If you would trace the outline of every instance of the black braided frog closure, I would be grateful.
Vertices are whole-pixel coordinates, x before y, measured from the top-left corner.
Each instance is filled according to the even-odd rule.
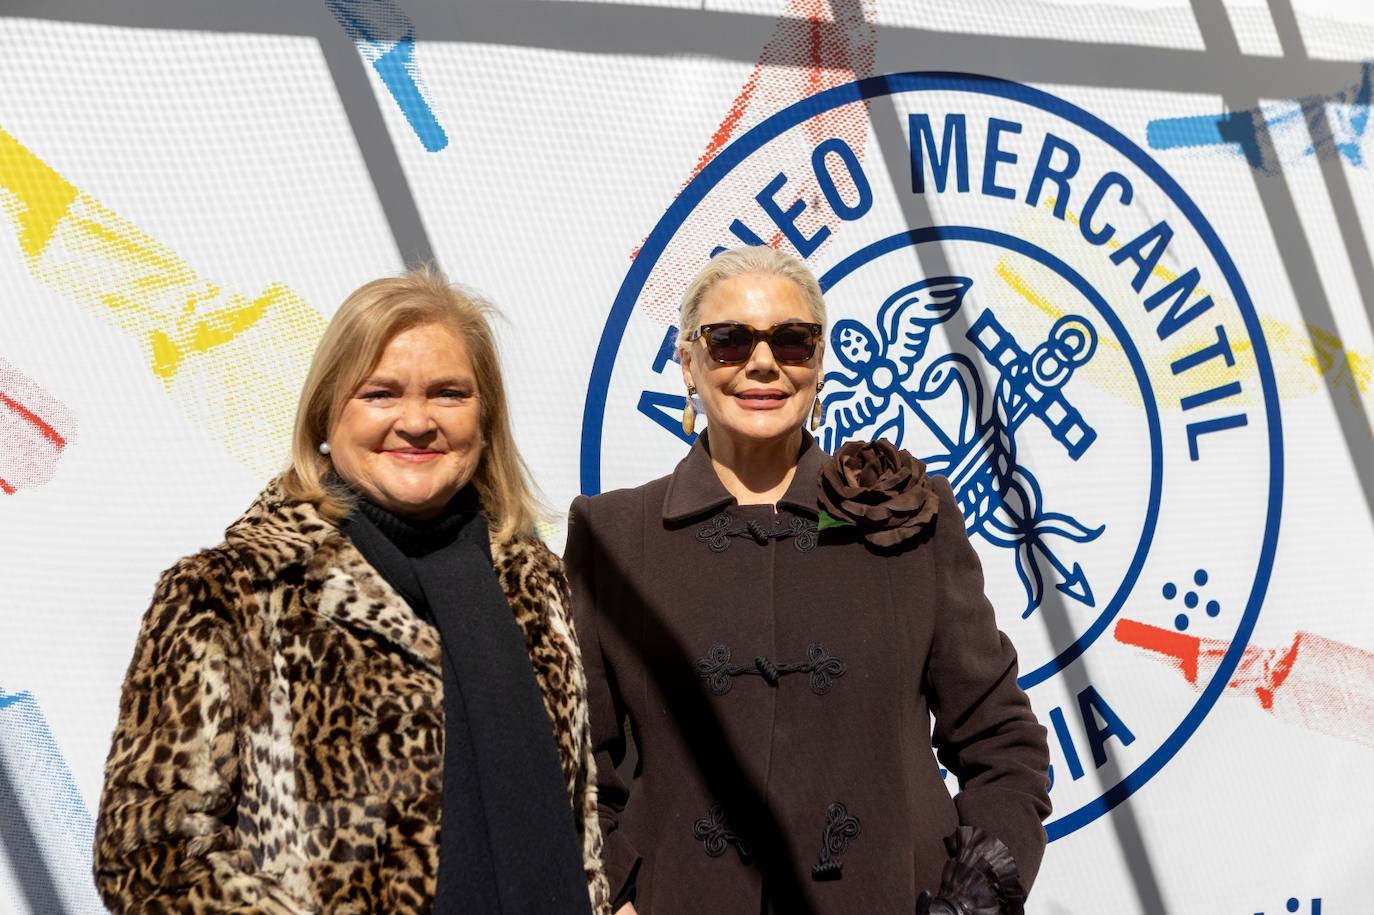
[[[704,543],[715,553],[725,552],[730,546],[733,538],[748,538],[762,546],[772,540],[793,537],[795,547],[799,552],[808,553],[815,548],[818,538],[817,524],[800,517],[789,517],[787,526],[770,530],[766,525],[754,519],[736,526],[734,517],[729,512],[721,512],[699,528],[696,534],[697,541]]]
[[[841,659],[829,655],[820,642],[814,642],[808,648],[806,662],[779,663],[762,656],[755,657],[752,664],[730,664],[731,652],[725,644],[716,644],[695,665],[696,672],[713,694],[720,696],[729,693],[735,676],[760,676],[771,686],[776,687],[782,676],[798,673],[808,673],[810,689],[817,695],[827,695],[833,687],[834,679],[844,675],[847,668]]]
[[[748,863],[752,856],[751,847],[731,827],[720,805],[713,805],[705,815],[694,822],[693,829],[694,837],[703,843],[704,850],[712,858],[721,856],[729,845],[734,845],[742,862]]]
[[[828,807],[822,839],[822,846],[819,862],[812,867],[813,880],[821,881],[841,879],[842,864],[837,857],[846,850],[851,840],[860,834],[860,823],[857,817],[849,815],[843,803],[835,802]]]

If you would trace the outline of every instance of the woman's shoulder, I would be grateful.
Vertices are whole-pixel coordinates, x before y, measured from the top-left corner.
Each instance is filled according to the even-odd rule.
[[[215,546],[202,549],[179,559],[161,573],[157,590],[160,601],[199,591],[225,586],[234,576],[239,564],[233,550],[225,542]]]
[[[140,626],[140,635],[132,663],[135,668],[150,664],[177,651],[197,652],[209,639],[212,632],[239,623],[241,602],[238,598],[240,566],[230,549],[222,544],[182,557],[161,573]]]
[[[531,621],[564,616],[566,612],[568,581],[563,560],[548,547],[541,537],[530,533],[491,543],[492,564],[500,586],[523,628]]]
[[[213,598],[231,588],[237,577],[246,576],[250,579],[272,577],[294,563],[314,555],[324,536],[338,529],[320,517],[313,506],[286,498],[277,480],[272,480],[254,499],[245,512],[228,526],[220,543],[179,558],[159,576],[156,601],[162,603],[184,603],[193,596]]]
[[[595,518],[599,520],[616,519],[627,519],[636,514],[642,514],[648,505],[656,512],[660,509],[672,478],[671,473],[637,486],[614,489],[591,495],[579,495],[573,503],[569,513],[587,519]]]
[[[227,528],[223,546],[247,564],[265,573],[278,572],[292,566],[308,563],[328,542],[342,538],[337,526],[325,518],[313,504],[293,498],[287,494],[279,477],[269,482],[240,517]]]
[[[500,576],[505,569],[518,569],[557,575],[563,575],[563,560],[550,549],[542,538],[536,533],[531,532],[514,536],[502,541],[492,540],[491,545],[493,564]]]

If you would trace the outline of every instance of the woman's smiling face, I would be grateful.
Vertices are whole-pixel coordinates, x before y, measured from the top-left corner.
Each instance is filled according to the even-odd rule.
[[[819,344],[809,360],[796,366],[777,362],[767,341],[757,341],[747,361],[736,365],[723,365],[712,359],[702,338],[685,345],[681,366],[687,384],[696,388],[709,424],[713,443],[725,436],[740,444],[778,440],[796,432],[804,422],[816,396],[823,352]],[[723,280],[710,287],[699,304],[698,323],[736,322],[764,330],[786,321],[815,322],[803,290],[789,278],[770,274],[747,274]]]
[[[465,343],[447,327],[437,323],[426,323],[399,332],[387,343],[375,367],[342,407],[328,437],[335,472],[372,502],[400,516],[420,520],[436,516],[475,473],[483,452],[480,394]]]

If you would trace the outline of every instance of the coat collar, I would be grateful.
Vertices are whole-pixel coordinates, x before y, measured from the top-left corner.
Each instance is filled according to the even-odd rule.
[[[253,569],[254,577],[271,588],[284,581],[303,580],[307,587],[318,590],[317,613],[349,627],[376,633],[408,652],[438,673],[442,648],[436,628],[419,617],[401,595],[374,569],[337,525],[323,517],[312,504],[289,498],[277,478],[269,484],[244,514],[226,530],[225,540]],[[558,599],[561,575],[556,558],[538,541],[515,540],[509,543],[491,545],[492,562],[500,585],[513,608],[544,604],[549,598]]]
[[[662,511],[663,521],[673,523],[681,522],[736,503],[717,475],[711,461],[708,431],[702,431],[685,458],[679,463],[671,476]],[[777,504],[814,517],[818,514],[817,479],[821,468],[828,457],[809,432],[803,430],[803,440],[794,477]]]

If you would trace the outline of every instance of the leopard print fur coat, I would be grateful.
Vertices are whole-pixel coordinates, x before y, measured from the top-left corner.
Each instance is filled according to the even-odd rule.
[[[288,500],[275,481],[228,531],[223,544],[182,560],[164,574],[145,617],[124,686],[99,810],[94,871],[101,896],[113,912],[357,913],[429,911],[436,883],[444,727],[439,639],[337,529],[309,504]],[[493,545],[493,565],[525,639],[552,727],[579,833],[593,912],[608,913],[583,671],[568,613],[568,591],[559,560],[536,540]]]

